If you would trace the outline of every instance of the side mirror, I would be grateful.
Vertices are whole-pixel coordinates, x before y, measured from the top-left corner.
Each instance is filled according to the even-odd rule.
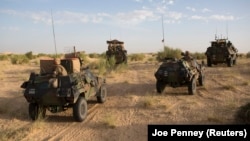
[[[24,89],[26,89],[28,84],[28,81],[25,81],[25,83],[24,81],[20,87]]]

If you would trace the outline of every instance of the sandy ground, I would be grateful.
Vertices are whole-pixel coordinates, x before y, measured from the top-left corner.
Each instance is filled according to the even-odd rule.
[[[108,94],[107,101],[103,104],[97,104],[95,97],[88,102],[88,115],[85,121],[80,123],[73,120],[71,109],[61,113],[53,114],[47,111],[47,115],[45,119],[34,122],[28,117],[28,104],[23,95],[23,91],[20,87],[23,81],[28,79],[30,72],[39,70],[39,66],[35,64],[19,65],[12,65],[6,61],[0,61],[0,80],[1,84],[0,91],[0,140],[36,141],[45,140],[53,141],[62,140],[109,141],[147,141],[147,124],[226,124],[249,123],[250,121],[250,59],[240,59],[237,65],[230,68],[225,65],[218,65],[210,68],[206,68],[206,79],[205,86],[198,87],[196,95],[188,95],[187,91],[187,87],[172,88],[166,87],[165,91],[161,94],[156,93],[154,73],[160,64],[156,62],[129,62],[127,69],[117,73],[112,73],[106,77]]]

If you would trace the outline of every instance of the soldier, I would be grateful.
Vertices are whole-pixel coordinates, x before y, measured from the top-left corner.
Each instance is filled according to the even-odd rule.
[[[55,58],[54,61],[55,65],[54,69],[53,74],[54,77],[61,76],[66,76],[67,75],[67,71],[66,70],[60,63],[60,59],[59,58]]]
[[[184,55],[183,59],[187,61],[190,61],[194,58],[190,55],[189,51],[186,51]]]
[[[192,67],[196,68],[199,72],[201,71],[199,66],[196,60],[190,55],[189,51],[186,51],[183,58],[181,58],[188,62],[189,66]]]

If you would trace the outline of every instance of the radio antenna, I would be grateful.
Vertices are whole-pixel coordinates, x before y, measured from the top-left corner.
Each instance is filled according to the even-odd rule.
[[[56,41],[55,36],[54,25],[53,18],[52,11],[51,9],[51,15],[52,23],[53,35],[54,39],[54,43],[56,55],[57,58],[57,54]]]
[[[163,40],[162,38],[163,45],[165,48],[165,43],[164,42],[165,38],[164,40],[164,27],[163,18],[163,14],[162,17],[162,28]]]
[[[228,21],[226,25],[226,30],[227,38],[228,40]]]

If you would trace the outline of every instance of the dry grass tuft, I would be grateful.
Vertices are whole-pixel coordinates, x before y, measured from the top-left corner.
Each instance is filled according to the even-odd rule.
[[[155,106],[155,101],[156,101],[155,97],[151,94],[145,94],[147,95],[143,97],[142,100],[142,106],[145,108],[151,108]]]
[[[106,127],[114,129],[112,128],[114,128],[118,125],[116,125],[116,120],[114,119],[117,119],[113,116],[115,115],[113,115],[109,113],[110,114],[106,114],[104,117],[103,122]]]

